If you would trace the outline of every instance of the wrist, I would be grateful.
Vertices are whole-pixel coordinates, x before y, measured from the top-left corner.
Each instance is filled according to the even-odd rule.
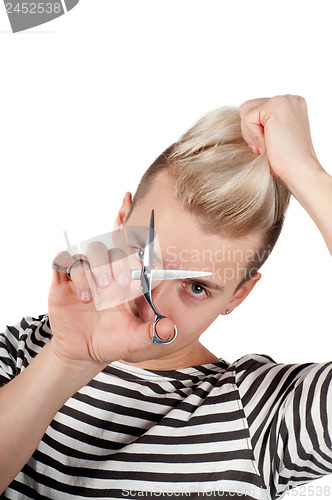
[[[285,186],[297,199],[301,196],[302,192],[309,188],[312,182],[320,182],[329,177],[329,175],[323,168],[318,161],[313,159],[311,160],[307,160],[299,165],[295,165],[285,174],[281,180]]]
[[[319,163],[312,165],[304,165],[302,170],[298,171],[298,175],[289,178],[287,187],[301,205],[312,219],[321,233],[332,256],[332,232],[331,228],[332,208],[332,176],[323,169]]]
[[[60,382],[63,380],[70,392],[74,393],[89,382],[101,371],[108,365],[106,364],[96,363],[92,361],[68,359],[60,355],[54,347],[54,343],[51,339],[43,349],[44,353],[46,359],[53,377]]]

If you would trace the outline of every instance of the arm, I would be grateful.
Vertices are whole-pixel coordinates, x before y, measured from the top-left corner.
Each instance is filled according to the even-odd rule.
[[[317,168],[311,168],[308,164],[308,169],[298,178],[289,177],[287,180],[287,185],[290,191],[300,203],[315,223],[320,231],[324,239],[330,253],[332,256],[332,176],[322,169]]]
[[[256,99],[248,101],[240,106],[241,126],[243,136],[254,153],[267,153],[272,175],[288,189],[301,204],[313,220],[322,234],[329,250],[332,255],[332,178],[323,168],[317,159],[311,139],[306,102],[301,96],[285,95],[271,98]]]
[[[0,471],[0,495],[23,467],[33,453],[50,423],[57,412],[70,397],[93,378],[100,370],[87,363],[85,368],[82,363],[64,363],[54,352],[50,340],[26,369],[0,389]]]
[[[113,288],[98,288],[89,274],[90,282],[85,272],[76,271],[72,273],[73,280],[69,280],[66,273],[60,273],[54,268],[48,304],[48,315],[52,332],[44,332],[49,340],[47,344],[36,323],[26,326],[26,321],[19,331],[15,328],[7,329],[4,335],[0,335],[0,384],[6,384],[0,391],[0,494],[17,475],[37,447],[45,432],[55,415],[68,399],[113,361],[126,358],[132,355],[143,361],[156,353],[159,348],[151,343],[153,321],[147,322],[137,318],[126,301],[127,285],[122,288],[113,283]],[[93,288],[94,295],[104,307],[97,308],[92,299],[82,298],[80,291],[87,289],[89,285]],[[164,319],[162,334],[166,337],[174,326],[170,319]],[[116,271],[112,261],[105,266],[112,276],[121,276],[121,269]],[[31,350],[31,338],[33,334],[36,339],[36,345],[41,347],[38,354]],[[117,306],[108,307],[111,298],[121,301]],[[59,265],[63,264],[62,257],[58,256]],[[95,256],[89,253],[91,262]],[[25,358],[21,364],[23,351]],[[108,260],[108,253],[105,246],[105,252]]]
[[[236,367],[236,381],[248,422],[251,442],[257,466],[270,494],[270,498],[278,498],[288,491],[289,487],[303,485],[313,480],[332,473],[332,423],[331,419],[332,385],[332,362],[296,364],[278,364],[266,356],[258,355],[246,355]]]

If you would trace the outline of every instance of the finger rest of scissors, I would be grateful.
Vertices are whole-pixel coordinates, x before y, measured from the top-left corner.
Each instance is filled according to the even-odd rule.
[[[153,332],[152,343],[157,344],[162,344],[164,345],[169,344],[173,342],[177,336],[177,328],[174,324],[174,334],[171,340],[167,341],[162,340],[158,335],[156,331],[156,325],[160,319],[162,319],[166,317],[159,314],[156,317],[156,318],[153,325]]]

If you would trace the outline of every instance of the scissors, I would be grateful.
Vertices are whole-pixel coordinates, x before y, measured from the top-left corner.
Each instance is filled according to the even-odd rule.
[[[149,223],[143,259],[143,269],[131,269],[132,280],[141,280],[141,290],[145,298],[155,313],[155,317],[153,325],[153,335],[152,342],[156,344],[169,344],[174,341],[177,335],[177,329],[174,324],[174,335],[172,339],[168,341],[164,341],[157,336],[156,329],[156,325],[158,321],[165,317],[158,312],[153,302],[151,292],[153,280],[183,279],[187,278],[207,276],[213,274],[210,272],[205,272],[185,270],[173,270],[153,269],[154,241],[154,210],[152,210]]]
[[[153,334],[152,343],[159,344],[169,344],[174,341],[177,335],[177,328],[174,324],[174,335],[172,339],[168,341],[164,341],[157,335],[156,328],[156,324],[162,319],[166,317],[160,314],[154,305],[151,293],[153,280],[158,280],[183,279],[197,277],[208,276],[212,274],[211,272],[206,272],[186,270],[173,270],[153,269],[154,245],[155,232],[154,227],[154,211],[152,208],[148,229],[143,259],[143,264],[141,269],[131,269],[131,276],[132,280],[140,280],[141,282],[140,286],[142,293],[155,314],[155,317],[153,325]],[[72,266],[78,262],[84,262],[89,263],[85,258],[73,258],[74,262],[69,267],[61,266],[54,261],[52,265],[58,272],[65,272],[70,280],[71,276],[70,274]]]

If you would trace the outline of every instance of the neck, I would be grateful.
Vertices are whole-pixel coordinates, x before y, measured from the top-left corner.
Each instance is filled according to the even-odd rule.
[[[128,365],[135,366],[145,369],[156,370],[174,370],[192,367],[210,363],[218,362],[219,358],[212,353],[199,342],[198,342],[193,351],[185,353],[180,353],[178,352],[164,358],[148,360],[135,363],[128,362],[124,360],[119,360],[120,362]]]

